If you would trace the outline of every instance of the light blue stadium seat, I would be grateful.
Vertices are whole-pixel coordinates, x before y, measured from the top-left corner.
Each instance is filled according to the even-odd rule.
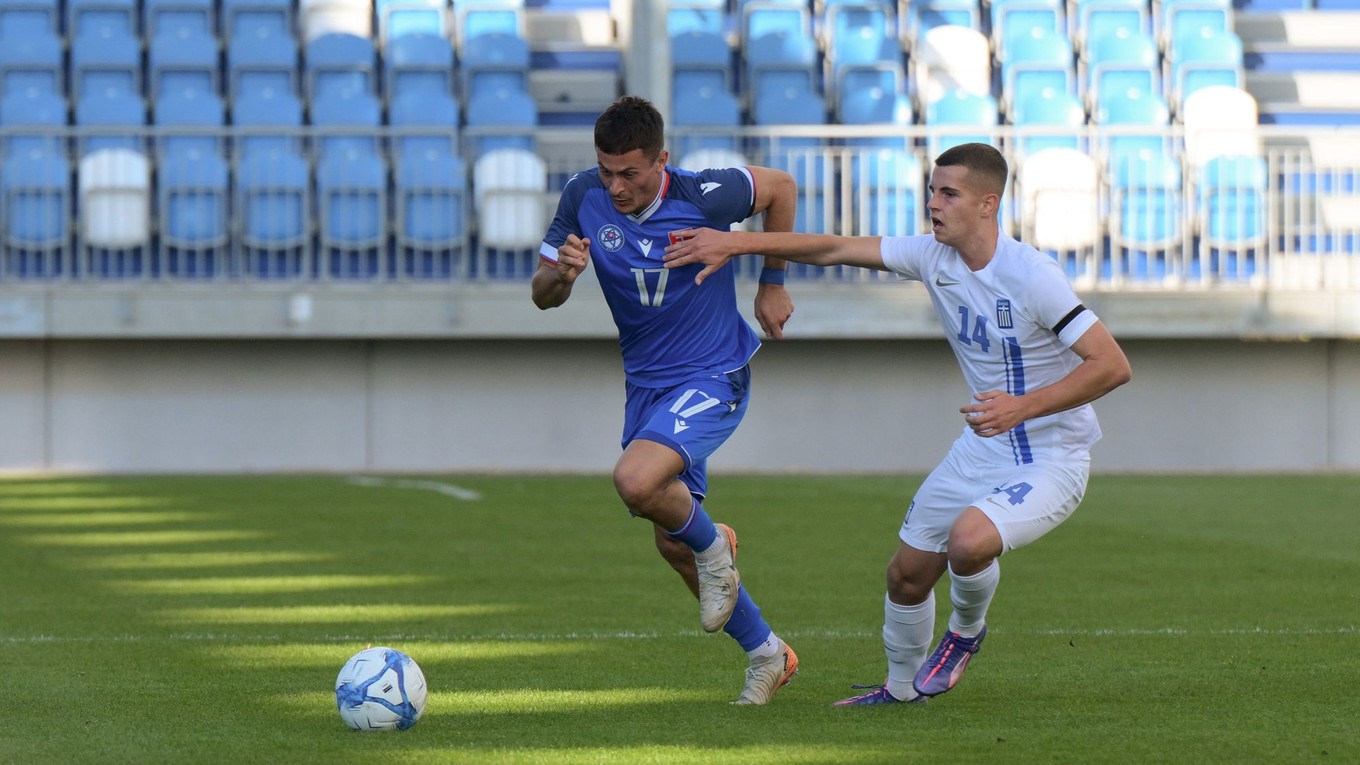
[[[1051,89],[1079,96],[1074,65],[1074,52],[1068,39],[1037,28],[1026,35],[1006,39],[1007,52],[1001,67],[1003,107],[1013,122],[1015,105],[1036,93]]]
[[[512,34],[521,37],[525,37],[524,3],[520,0],[461,0],[454,5],[455,17],[455,31],[459,41],[460,53],[468,41],[483,34],[496,33]]]
[[[1085,149],[1082,133],[1086,122],[1086,110],[1080,99],[1065,90],[1048,88],[1037,92],[1027,94],[1024,99],[1016,104],[1013,121],[1018,133],[1018,152],[1023,156],[1048,148]]]
[[[399,274],[407,278],[430,279],[468,276],[468,189],[467,170],[462,160],[454,153],[428,149],[398,164],[394,170],[396,201],[396,238],[400,260]]]
[[[363,149],[356,145],[349,145],[322,154],[317,163],[315,192],[319,218],[319,237],[320,251],[328,266],[328,275],[334,278],[366,279],[391,275],[386,262],[387,215],[387,167],[382,157],[376,152]]]
[[[675,135],[672,155],[678,158],[699,150],[710,149],[728,151],[736,151],[738,147],[736,128],[742,124],[741,107],[737,97],[725,90],[710,88],[701,88],[696,90],[676,91],[672,93],[672,114],[670,123]]]
[[[454,154],[458,153],[459,103],[447,93],[419,92],[398,95],[391,103],[389,109],[389,121],[394,133],[396,164],[399,168],[413,157],[423,157],[430,153]]]
[[[375,10],[378,26],[379,36],[384,48],[388,48],[392,42],[408,35],[428,35],[448,39],[451,9],[448,0],[377,0]]]
[[[1198,206],[1201,216],[1199,232],[1205,244],[1212,248],[1231,249],[1258,247],[1264,243],[1266,232],[1266,194],[1268,183],[1268,173],[1265,160],[1258,156],[1223,155],[1210,159],[1197,173]]]
[[[266,89],[244,94],[232,103],[231,111],[233,124],[243,129],[238,146],[239,153],[246,157],[262,153],[282,153],[295,154],[301,151],[299,132],[303,123],[302,115],[303,111],[300,100],[289,91]]]
[[[228,97],[234,99],[265,90],[279,91],[300,94],[298,48],[294,38],[264,26],[253,30],[240,33],[230,39],[227,47]]]
[[[1088,49],[1091,41],[1124,28],[1132,33],[1151,35],[1153,31],[1147,2],[1143,0],[1076,0],[1075,20],[1076,24],[1074,31],[1081,50]]]
[[[1087,51],[1085,87],[1086,97],[1093,110],[1099,102],[1101,89],[1106,88],[1119,93],[1132,87],[1147,92],[1160,94],[1161,71],[1157,46],[1151,35],[1120,29],[1092,40]]]
[[[470,102],[481,92],[495,92],[503,88],[527,93],[530,64],[530,50],[527,42],[519,35],[502,32],[488,32],[467,40],[462,51],[461,68],[465,98]]]
[[[67,0],[66,7],[67,20],[66,35],[74,42],[84,37],[88,40],[96,39],[86,35],[125,35],[135,37],[140,37],[138,4],[137,0]]]
[[[755,40],[772,33],[784,33],[791,36],[812,39],[812,20],[810,10],[804,5],[785,3],[778,0],[751,0],[742,5],[741,12],[740,42],[743,51]]]
[[[766,92],[783,91],[793,87],[805,93],[820,94],[821,88],[818,76],[816,43],[812,38],[782,31],[769,33],[748,42],[744,52],[746,78],[744,88],[747,102],[754,109]],[[758,123],[762,117],[756,117]]]
[[[673,39],[678,35],[694,31],[717,35],[726,34],[728,24],[726,0],[694,0],[686,2],[673,1],[667,4],[667,34]]]
[[[173,132],[158,136],[157,153],[163,155],[188,153],[191,149],[203,153],[221,154],[224,148],[219,134],[225,122],[225,108],[222,100],[215,92],[207,90],[183,89],[162,93],[153,102],[153,124],[159,127],[175,127],[192,128],[183,132]]]
[[[47,35],[60,36],[62,32],[58,3],[51,0],[0,0],[0,38],[10,41],[20,40],[32,36],[42,36]]]
[[[327,33],[312,39],[304,47],[307,98],[313,101],[319,96],[331,90],[362,90],[372,93],[377,93],[376,68],[376,51],[372,40],[348,33]]]
[[[483,91],[476,94],[468,101],[466,108],[466,126],[471,131],[481,131],[480,135],[469,135],[471,156],[479,156],[498,149],[519,149],[533,152],[536,145],[533,131],[537,126],[538,117],[537,104],[528,93],[503,87],[494,91]]]
[[[150,98],[155,99],[165,93],[188,90],[219,92],[221,87],[217,38],[207,33],[194,31],[187,27],[179,27],[152,38],[149,43],[147,56],[148,66],[147,91]]]
[[[167,276],[181,278],[208,278],[225,275],[229,229],[229,176],[227,162],[216,152],[186,145],[183,149],[174,148],[163,154],[159,161],[158,180],[159,232]]]
[[[824,141],[814,137],[780,137],[762,140],[768,165],[792,174],[799,191],[799,201],[793,229],[803,232],[830,231],[834,215],[829,208],[827,193],[832,180],[831,172],[823,155]],[[757,125],[819,125],[828,123],[828,116],[825,102],[819,94],[799,87],[782,88],[757,92],[753,113]]]
[[[64,95],[66,87],[63,43],[55,34],[39,31],[33,31],[21,37],[13,38],[3,38],[4,44],[0,46],[0,93],[20,92],[30,87],[37,88]]]
[[[1173,47],[1167,57],[1168,80],[1168,92],[1172,94],[1177,104],[1199,89],[1215,85],[1223,85],[1241,88],[1245,84],[1243,48],[1241,40],[1234,34],[1215,32],[1205,29],[1199,33],[1172,38]]]
[[[701,30],[690,30],[672,35],[670,41],[672,76],[672,93],[700,89],[705,87],[731,91],[734,85],[732,74],[732,50],[722,35]]]
[[[217,37],[216,19],[217,15],[216,8],[213,0],[142,0],[142,28],[146,38],[151,39],[164,34],[200,34]]]
[[[982,28],[979,4],[973,0],[920,0],[909,4],[907,14],[909,39],[918,40],[929,30],[938,26],[962,26],[978,30]]]
[[[263,279],[310,277],[313,270],[308,254],[311,232],[311,187],[308,164],[300,154],[275,148],[246,155],[239,163],[234,190],[234,214],[238,221],[242,251],[241,266],[245,275]]]
[[[389,102],[398,99],[405,94],[426,93],[451,96],[454,91],[453,80],[455,57],[451,42],[445,37],[422,33],[409,33],[390,39],[386,49],[385,73],[386,85],[384,96]]]
[[[272,38],[294,36],[294,0],[221,0],[222,35],[229,40],[240,35],[251,35],[262,34]]]
[[[1114,216],[1111,226],[1114,246],[1120,251],[1119,275],[1138,281],[1162,279],[1168,275],[1166,252],[1175,247],[1182,237],[1183,183],[1180,158],[1159,152],[1126,153],[1110,160],[1108,174],[1112,197],[1111,205]]]
[[[852,185],[856,198],[852,206],[856,217],[854,230],[862,235],[907,236],[917,234],[923,219],[922,166],[914,151],[907,149],[874,148],[856,153],[852,158]]]
[[[903,52],[899,39],[886,37],[878,39],[861,40],[858,45],[849,46],[838,53],[834,59],[828,56],[825,60],[826,94],[833,99],[839,97],[847,69],[856,67],[885,65],[896,67],[903,70]]]
[[[991,38],[1000,58],[1004,62],[1004,39],[1027,36],[1036,29],[1066,39],[1067,33],[1062,0],[993,0],[990,5]]]
[[[380,102],[373,94],[361,89],[332,89],[321,92],[312,102],[310,112],[310,123],[317,131],[318,151],[321,157],[331,154],[358,151],[374,154],[378,151],[376,132],[382,121],[382,110]],[[354,128],[369,128],[359,133],[354,132]],[[338,128],[330,133],[325,128]]]
[[[97,92],[88,92],[79,98],[74,109],[75,125],[84,128],[93,128],[92,133],[79,139],[78,154],[82,155],[105,149],[127,149],[145,153],[144,137],[131,135],[125,130],[110,131],[109,128],[133,128],[142,129],[147,123],[146,103],[140,94],[126,92],[111,87]]]
[[[898,64],[883,63],[874,65],[865,64],[847,67],[842,74],[842,83],[837,89],[835,116],[843,124],[886,125],[906,126],[911,124],[914,116],[911,101],[905,90],[905,75]],[[858,146],[901,145],[901,140],[890,137],[858,137],[847,139],[847,145]]]
[[[990,130],[998,124],[998,104],[993,96],[974,93],[961,89],[954,89],[934,101],[927,104],[925,112],[925,123],[932,129],[928,131],[927,145],[932,159],[947,149],[960,144],[972,142],[996,144]]]
[[[22,151],[12,152],[5,157],[0,175],[0,199],[6,218],[3,234],[4,271],[11,275],[28,278],[46,278],[66,275],[71,272],[72,203],[71,172],[64,152],[50,152],[35,145]]]
[[[1121,156],[1145,153],[1166,154],[1170,148],[1170,111],[1166,100],[1155,93],[1136,88],[1128,88],[1121,92],[1107,91],[1092,116],[1094,123],[1106,128],[1112,128],[1105,139],[1104,151],[1112,163],[1118,163]],[[1120,132],[1120,128],[1134,128],[1130,131]]]
[[[1207,30],[1212,33],[1225,34],[1233,32],[1232,20],[1233,8],[1230,0],[1159,0],[1156,6],[1159,10],[1157,22],[1158,39],[1164,49],[1170,50],[1177,38],[1198,35]]]
[[[865,2],[840,2],[825,6],[819,23],[822,43],[828,57],[838,62],[864,61],[863,55],[868,52],[876,56],[884,40],[890,40],[895,43],[900,55],[901,48],[898,40],[895,8],[869,0]]]
[[[4,148],[5,155],[37,152],[42,153],[65,153],[62,140],[52,130],[43,128],[64,128],[69,124],[67,100],[60,95],[47,89],[30,87],[17,91],[6,91],[0,101],[0,124],[13,131],[7,138]],[[16,129],[24,127],[33,127],[34,131],[30,134]]]
[[[95,31],[74,40],[71,45],[70,62],[72,98],[78,100],[83,94],[115,88],[131,94],[142,94],[141,39],[127,33],[111,31]]]

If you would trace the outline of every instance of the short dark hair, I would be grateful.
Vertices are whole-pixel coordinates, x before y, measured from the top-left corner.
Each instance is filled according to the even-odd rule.
[[[647,157],[655,159],[663,149],[665,129],[662,115],[648,99],[635,96],[623,96],[610,105],[597,119],[594,129],[594,142],[597,151],[607,155],[618,156],[640,149]]]
[[[957,145],[948,149],[939,155],[934,164],[938,166],[961,166],[967,169],[971,175],[976,174],[977,179],[986,190],[1001,197],[1009,176],[1009,168],[1003,155],[994,147],[988,144],[975,142]]]

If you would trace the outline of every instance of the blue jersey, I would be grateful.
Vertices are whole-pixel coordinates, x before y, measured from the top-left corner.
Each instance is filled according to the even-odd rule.
[[[540,251],[541,257],[556,263],[558,249],[571,233],[591,241],[590,258],[618,330],[626,377],[631,384],[652,388],[669,387],[698,376],[729,372],[743,367],[759,347],[759,339],[737,309],[734,269],[729,263],[697,286],[693,282],[701,263],[667,270],[662,261],[671,232],[700,226],[724,230],[752,215],[754,204],[754,181],[746,168],[710,169],[698,173],[666,167],[658,199],[636,215],[617,211],[595,168],[576,174],[567,182]]]

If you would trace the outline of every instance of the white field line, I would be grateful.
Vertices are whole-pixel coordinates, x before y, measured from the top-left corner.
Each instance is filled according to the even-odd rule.
[[[668,632],[587,632],[411,633],[307,636],[304,642],[326,642],[345,643],[378,639],[435,642],[511,642],[534,641],[648,640],[704,637],[708,634],[696,629]],[[1150,629],[1071,629],[997,630],[998,634],[1074,637],[1185,637],[1254,635],[1269,636],[1337,636],[1360,635],[1360,626],[1351,625],[1335,628],[1278,628],[1252,627],[1211,630],[1194,630],[1169,627]],[[0,635],[0,644],[108,643],[214,643],[273,642],[286,641],[283,636],[276,634],[247,635],[238,633],[175,633],[163,635],[128,634],[99,636],[21,635]],[[867,639],[880,637],[878,631],[812,630],[797,630],[780,633],[791,639]]]
[[[481,493],[451,484],[435,481],[407,479],[388,479],[365,476],[351,476],[346,481],[353,485],[368,487],[382,487],[433,491],[457,499],[465,501],[476,501],[481,499]]]

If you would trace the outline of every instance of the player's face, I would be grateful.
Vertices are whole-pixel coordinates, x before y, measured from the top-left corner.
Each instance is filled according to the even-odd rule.
[[[960,166],[938,166],[932,169],[928,207],[933,235],[940,243],[956,247],[969,238],[995,210],[994,195],[969,182],[967,168]]]
[[[654,201],[660,189],[665,165],[668,158],[668,152],[662,150],[655,159],[648,158],[640,148],[621,155],[611,155],[597,152],[597,161],[600,179],[608,192],[616,209],[624,213],[633,214],[640,212]]]

